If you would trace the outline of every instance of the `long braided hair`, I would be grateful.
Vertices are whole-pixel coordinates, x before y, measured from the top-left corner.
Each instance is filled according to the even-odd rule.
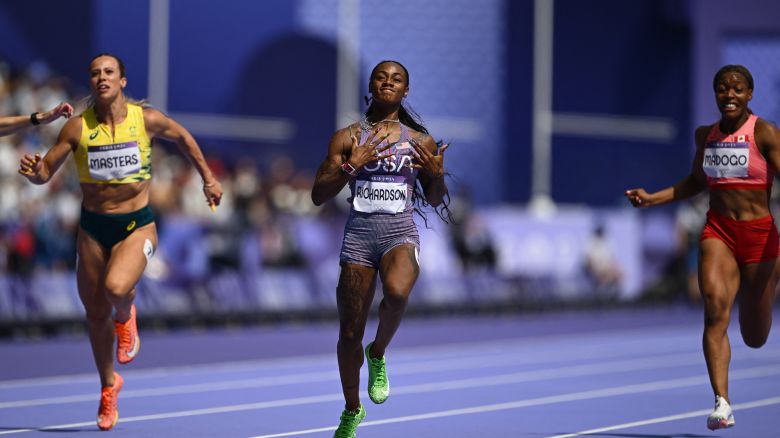
[[[398,112],[400,124],[401,123],[415,130],[424,134],[429,135],[427,128],[423,125],[421,118],[409,105],[402,102]],[[427,215],[424,209],[430,205],[425,198],[419,178],[414,185],[412,193],[412,202],[414,211],[422,218],[425,224],[428,229],[428,222]],[[453,223],[453,218],[449,207],[451,200],[448,192],[444,198],[441,205],[433,208],[436,213],[444,223]],[[372,69],[369,79],[373,77],[380,65],[387,63],[393,63],[401,67],[405,74],[408,88],[410,80],[409,72],[405,66],[399,62],[394,60],[382,60]],[[368,118],[372,116],[375,110],[373,100],[366,96],[367,109],[360,124],[364,126],[368,124]],[[441,146],[443,142],[438,140],[437,144]],[[446,176],[451,176],[448,172],[444,172]]]

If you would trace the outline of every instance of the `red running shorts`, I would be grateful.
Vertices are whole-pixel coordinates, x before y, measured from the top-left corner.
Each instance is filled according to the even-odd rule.
[[[731,219],[710,209],[707,213],[707,220],[701,234],[700,241],[711,238],[719,239],[727,245],[734,255],[739,265],[761,262],[776,259],[780,253],[780,239],[771,215],[757,219],[744,221]]]

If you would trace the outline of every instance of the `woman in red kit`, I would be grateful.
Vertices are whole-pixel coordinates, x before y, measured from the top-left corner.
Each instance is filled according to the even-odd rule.
[[[710,380],[715,396],[715,408],[706,421],[711,430],[734,426],[734,420],[728,394],[728,370],[731,354],[727,330],[734,301],[739,296],[739,321],[743,340],[750,347],[759,348],[766,342],[772,322],[772,309],[778,277],[777,259],[779,250],[778,233],[769,210],[769,199],[774,176],[780,167],[780,130],[774,125],[754,115],[748,106],[753,94],[754,82],[749,69],[739,65],[726,65],[716,73],[713,83],[716,101],[722,118],[716,123],[700,127],[695,131],[696,153],[691,173],[673,186],[651,194],[640,188],[628,190],[624,193],[635,207],[648,207],[688,198],[708,188],[710,192],[710,206],[700,240],[699,283],[705,308],[703,347]]]

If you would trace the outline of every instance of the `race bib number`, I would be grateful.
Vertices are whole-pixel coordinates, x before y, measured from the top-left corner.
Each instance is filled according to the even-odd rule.
[[[88,148],[88,163],[91,177],[96,180],[105,180],[120,179],[138,173],[141,169],[141,160],[140,151],[137,142],[129,142],[125,143],[99,146],[92,146]]]
[[[749,151],[749,143],[743,142],[713,142],[706,145],[704,152],[703,163],[703,169],[706,175],[712,178],[748,177]]]
[[[404,211],[406,205],[407,189],[407,184],[404,182],[394,182],[363,180],[356,180],[355,185],[355,192],[353,198],[353,206],[356,211],[367,213],[399,213]]]

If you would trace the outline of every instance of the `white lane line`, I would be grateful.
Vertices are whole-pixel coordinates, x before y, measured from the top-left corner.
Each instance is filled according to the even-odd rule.
[[[608,373],[665,368],[684,365],[698,365],[701,361],[701,353],[676,354],[647,356],[621,360],[612,360],[608,363],[600,362],[519,372],[489,376],[413,385],[396,388],[394,394],[428,392],[438,389],[461,389],[473,387],[506,384]],[[287,375],[209,382],[194,384],[165,386],[145,389],[125,390],[122,394],[122,399],[164,396],[280,386],[333,381],[338,382],[338,375],[335,369],[330,371],[292,374]],[[485,369],[515,364],[520,365],[527,356],[510,355],[493,359],[483,357],[455,362],[430,361],[414,364],[403,364],[393,367],[393,375],[411,375],[432,372]],[[83,402],[94,402],[96,397],[94,392],[73,395],[17,400],[0,402],[0,409],[4,409]],[[761,354],[762,359],[780,358],[780,351],[768,351]],[[598,350],[590,352],[596,357],[606,359]]]
[[[640,354],[629,349],[638,345],[642,346],[640,353],[656,352],[660,349],[667,349],[674,337],[684,340],[694,339],[687,335],[672,335],[654,334],[645,342],[629,332],[623,331],[621,337],[625,336],[629,340],[599,344],[604,341],[589,335],[553,335],[531,339],[526,338],[496,341],[443,344],[432,346],[396,348],[390,357],[395,363],[417,361],[421,358],[428,359],[433,355],[442,360],[452,353],[458,358],[476,355],[486,360],[485,355],[500,355],[504,352],[527,346],[552,343],[560,337],[575,344],[580,337],[589,340],[587,349],[575,352],[553,348],[544,354],[540,354],[536,348],[533,355],[525,354],[527,363],[536,363],[550,358],[583,357],[598,357],[596,346],[601,346],[603,355],[633,355]],[[331,366],[335,363],[334,354],[329,354],[228,362],[155,368],[128,371],[122,374],[133,379],[205,374],[232,373],[280,368],[288,370],[295,367]],[[96,378],[94,373],[0,381],[0,390],[24,387],[94,383]],[[675,341],[670,345],[680,345]],[[496,349],[502,351],[497,354]]]
[[[602,389],[577,392],[511,402],[487,405],[372,421],[361,424],[361,427],[367,426],[420,420],[520,408],[573,401],[679,388],[706,384],[708,380],[706,376],[691,376],[693,377],[663,380],[639,384],[626,385]],[[341,401],[344,396],[340,393],[224,406],[122,418],[123,423],[155,420],[273,408],[317,403]],[[734,381],[780,374],[780,365],[749,368],[732,372],[730,381]],[[93,425],[94,421],[55,425],[32,429],[17,429],[0,431],[0,435],[55,429],[65,429]],[[268,437],[298,435],[336,429],[330,427],[263,436]],[[449,389],[441,386],[437,388],[424,388],[428,391],[443,390]],[[459,385],[458,381],[454,381],[454,385]],[[482,387],[485,382],[479,382]],[[407,392],[401,388],[401,393]]]
[[[631,354],[631,347],[641,346],[641,351],[645,352],[652,347],[660,348],[676,345],[699,346],[687,341],[697,341],[701,338],[697,331],[694,336],[679,333],[679,329],[650,334],[645,330],[621,330],[621,340],[603,339],[614,337],[614,333],[571,333],[541,336],[532,338],[522,338],[450,343],[427,346],[394,348],[391,356],[394,362],[413,361],[434,356],[438,358],[461,357],[490,354],[504,354],[509,350],[532,346],[545,345],[553,352],[561,357],[569,357],[591,352],[597,345],[603,347],[605,351],[616,351],[625,350],[623,354]],[[135,379],[207,374],[228,373],[257,371],[271,369],[310,368],[314,366],[332,366],[335,362],[335,353],[267,359],[255,359],[180,366],[147,368],[139,370],[127,371],[127,376]],[[24,387],[94,383],[96,378],[94,373],[64,375],[0,381],[0,390]],[[588,346],[581,350],[561,352],[557,347],[548,345],[561,341],[570,344]],[[549,355],[540,355],[537,347],[529,358],[552,357]],[[577,339],[588,340],[580,344]]]
[[[324,381],[333,381],[338,382],[338,373],[336,369],[326,372],[299,374],[227,381],[211,382],[196,384],[179,385],[135,390],[126,390],[121,393],[121,399],[188,394],[274,386],[310,383]],[[84,394],[4,402],[0,402],[0,409],[15,408],[81,402],[95,402],[98,398],[95,392]]]
[[[707,384],[708,380],[704,375],[685,378],[656,381],[642,384],[628,385],[609,388],[571,393],[524,400],[456,409],[363,422],[359,427],[366,427],[387,424],[409,422],[455,416],[475,414],[568,402],[632,394],[694,386]],[[738,371],[732,374],[731,381],[775,375],[780,374],[780,367],[775,366],[752,368]],[[325,427],[255,436],[251,438],[272,438],[303,435],[325,431],[336,430],[335,426]]]
[[[394,394],[407,394],[488,386],[543,380],[620,372],[665,368],[683,365],[698,365],[701,361],[701,353],[689,353],[637,358],[622,360],[518,372],[512,373],[403,386],[394,388]],[[335,369],[331,371],[256,378],[161,387],[136,390],[127,390],[121,393],[123,399],[186,394],[310,383],[328,381],[338,382],[338,374]],[[473,361],[457,363],[442,364],[434,361],[419,366],[393,367],[393,375],[408,375],[428,372],[463,369],[472,370],[494,366],[495,362],[478,361],[475,357]],[[95,392],[75,395],[0,402],[0,409],[4,409],[81,402],[93,402],[97,399]],[[774,356],[780,357],[780,352]]]
[[[157,420],[214,414],[256,410],[317,403],[338,401],[343,399],[343,395],[340,393],[317,396],[303,397],[279,400],[215,407],[146,415],[123,418],[119,420],[124,423]],[[4,431],[0,431],[0,435],[19,433],[33,431],[41,431],[57,429],[66,429],[94,425],[96,421],[88,421],[84,422],[55,425],[32,429],[17,429]]]
[[[709,415],[712,411],[711,408],[683,413],[626,423],[578,432],[570,434],[555,435],[547,438],[570,438],[585,435],[589,435],[618,430],[660,423],[676,421],[689,418]],[[750,409],[763,407],[780,404],[780,397],[772,397],[750,402],[746,402],[732,405],[732,409],[742,411]]]

